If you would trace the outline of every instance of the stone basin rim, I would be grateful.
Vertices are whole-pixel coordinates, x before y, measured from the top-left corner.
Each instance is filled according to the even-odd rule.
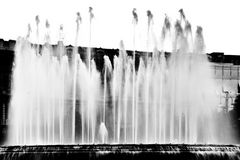
[[[108,152],[162,152],[236,152],[240,153],[240,144],[226,144],[222,145],[218,144],[72,144],[64,145],[60,144],[62,145],[4,145],[0,146],[0,153],[9,152],[25,152],[23,153],[30,152],[101,152],[99,151]]]

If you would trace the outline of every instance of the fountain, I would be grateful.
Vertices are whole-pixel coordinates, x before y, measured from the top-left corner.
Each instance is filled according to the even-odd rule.
[[[161,42],[162,50],[166,44],[172,41],[172,52],[169,57],[164,51],[158,51],[157,46],[150,52],[149,44],[153,15],[151,11],[147,11],[148,20],[147,41],[147,53],[140,55],[135,50],[138,19],[137,10],[133,8],[133,50],[129,55],[125,49],[123,41],[121,41],[118,55],[111,60],[106,55],[102,57],[104,65],[102,72],[98,70],[91,52],[91,34],[92,21],[94,17],[93,8],[89,7],[90,21],[89,44],[86,59],[81,59],[77,47],[81,18],[80,13],[77,13],[77,29],[75,45],[71,56],[67,55],[64,47],[60,45],[56,48],[51,48],[49,33],[45,35],[46,42],[42,47],[32,44],[28,41],[31,31],[30,26],[26,38],[18,38],[15,50],[15,65],[13,69],[12,95],[9,114],[10,122],[8,138],[5,146],[1,147],[0,158],[5,159],[10,158],[14,159],[23,158],[34,159],[38,158],[61,159],[91,158],[96,159],[122,158],[140,159],[157,156],[163,158],[171,157],[180,159],[184,158],[197,159],[211,158],[216,159],[239,159],[239,145],[222,145],[225,144],[234,143],[234,137],[230,130],[226,135],[220,135],[219,131],[228,126],[219,126],[217,114],[218,98],[216,94],[216,85],[210,69],[210,65],[204,52],[205,47],[202,27],[197,27],[194,40],[191,27],[182,9],[179,10],[181,17],[173,26],[166,15],[162,29]],[[37,40],[39,36],[38,27],[40,20],[36,15]],[[46,30],[51,26],[46,20]],[[60,31],[64,30],[61,25]]]

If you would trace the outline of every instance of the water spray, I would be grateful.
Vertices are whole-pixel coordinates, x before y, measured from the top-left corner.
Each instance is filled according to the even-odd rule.
[[[92,7],[89,7],[90,20],[92,20],[94,18],[93,9]]]
[[[75,44],[77,47],[77,43],[79,34],[79,30],[80,24],[82,20],[80,13],[81,12],[77,12],[77,16],[76,20],[77,26],[76,33]]]
[[[194,50],[192,48],[193,44],[192,29],[190,22],[187,20],[185,22],[185,30],[184,28],[185,32],[185,35],[187,39],[189,46],[188,44],[189,50],[189,52],[192,52]]]
[[[168,16],[166,15],[168,14],[165,14],[164,25],[163,23],[162,32],[162,40],[164,40],[166,36],[167,32],[169,32],[171,28],[171,24]]]
[[[136,8],[133,8],[132,14],[133,16],[133,53],[134,51],[133,58],[135,62],[135,37],[136,39],[135,34],[136,30],[136,26],[138,22],[138,16],[136,12]]]
[[[46,20],[45,25],[46,28],[48,29],[50,26],[49,22],[50,21]]]
[[[39,26],[40,20],[38,14],[35,18],[36,25],[37,29],[36,36],[37,34],[37,40],[39,40]]]
[[[191,26],[190,22],[186,20],[185,25],[185,31],[186,33],[191,32],[192,32]]]
[[[50,38],[49,31],[50,25],[48,20],[46,20],[45,24],[46,30],[45,39],[46,43],[50,43]]]
[[[36,26],[37,29],[36,30],[37,43],[37,47],[36,54],[39,54],[39,26],[40,20],[38,14],[35,18]]]
[[[150,34],[149,36],[150,32],[149,34],[151,26],[151,25],[153,22],[153,15],[151,11],[149,10],[147,10],[148,24],[147,37],[147,53],[149,49],[149,44]]]
[[[132,12],[133,16],[133,23],[136,24],[138,23],[138,16],[136,12],[136,8],[133,8]]]
[[[205,47],[204,39],[203,36],[202,32],[203,30],[201,26],[197,26],[197,27],[194,43],[194,51],[197,53],[204,53]]]
[[[171,31],[171,23],[169,18],[166,13],[165,16],[162,29],[161,34],[161,46],[162,50],[164,50],[165,42],[166,37],[169,32],[170,35]]]
[[[179,43],[178,43],[180,39],[180,43],[183,35],[183,30],[181,24],[182,23],[178,20],[177,20],[174,27],[175,27],[175,39],[174,37],[175,42],[174,45],[175,45],[173,49],[175,53],[179,48]]]
[[[63,26],[63,24],[61,24],[59,28],[59,41],[62,41],[63,43],[64,39]]]
[[[179,10],[181,21],[184,20],[185,22],[186,18],[185,14],[183,10],[183,9],[181,9]]]
[[[88,65],[89,71],[90,73],[91,65],[91,45],[92,31],[92,19],[94,18],[93,9],[92,7],[89,7],[89,20],[90,24],[89,29],[89,40],[88,55]]]
[[[177,20],[175,24],[175,30],[177,35],[179,35],[183,33],[183,28],[182,30],[181,22]]]
[[[202,32],[203,30],[201,26],[197,26],[197,30],[196,31],[197,35],[202,36]]]
[[[32,31],[31,26],[32,25],[28,24],[28,29],[26,38],[28,39],[30,36]]]
[[[77,24],[81,23],[82,19],[80,13],[81,12],[77,12],[77,19],[76,20]]]
[[[148,24],[148,31],[149,33],[151,23],[153,22],[153,15],[150,10],[147,10]]]

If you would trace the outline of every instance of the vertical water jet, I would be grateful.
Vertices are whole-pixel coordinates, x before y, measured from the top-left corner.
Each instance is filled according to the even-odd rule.
[[[136,137],[135,134],[136,131],[135,130],[136,127],[135,126],[136,121],[135,116],[135,106],[136,108],[135,103],[136,103],[135,100],[136,99],[135,94],[135,75],[136,77],[135,68],[135,46],[136,32],[136,28],[138,21],[138,16],[136,12],[136,8],[134,8],[132,12],[133,16],[133,61],[132,68],[133,72],[132,77],[132,121],[131,119],[132,123],[132,139],[134,144],[136,140],[134,137]]]

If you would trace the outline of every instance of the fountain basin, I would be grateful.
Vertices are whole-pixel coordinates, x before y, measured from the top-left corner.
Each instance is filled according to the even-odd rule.
[[[100,159],[101,160],[109,159],[116,160],[118,159],[123,160],[140,160],[147,159],[151,160],[155,159],[180,160],[182,159],[187,160],[213,160],[217,159],[224,160],[230,159],[235,160],[240,159],[240,145],[201,145],[197,144],[192,145],[186,144],[98,144],[96,145],[39,145],[17,146],[0,146],[0,159],[3,160],[47,160],[83,160],[87,160],[91,159],[96,160]]]

